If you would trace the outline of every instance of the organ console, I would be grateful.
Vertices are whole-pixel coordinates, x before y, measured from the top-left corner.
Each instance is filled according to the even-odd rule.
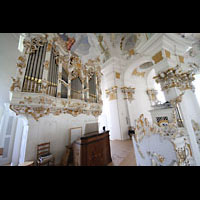
[[[98,123],[90,123],[85,125],[85,134],[81,137],[75,141],[74,141],[72,145],[73,153],[73,162],[75,166],[105,166],[107,165],[112,161],[111,156],[110,148],[109,131],[105,131],[101,133],[98,132]]]
[[[112,160],[111,158],[110,147],[109,135],[109,131],[106,131],[102,133],[95,132],[97,133],[93,133],[87,134],[74,142],[73,145],[73,157],[74,165],[77,166],[105,166],[109,164]]]

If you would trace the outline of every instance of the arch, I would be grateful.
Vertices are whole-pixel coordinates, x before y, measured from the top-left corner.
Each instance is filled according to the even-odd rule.
[[[200,73],[199,73],[195,75],[195,81],[194,79],[193,84],[195,88],[195,94],[199,105],[200,107]]]
[[[124,74],[124,85],[127,87],[134,87],[135,89],[134,100],[131,102],[127,102],[129,116],[130,118],[130,124],[131,126],[135,126],[135,120],[142,114],[143,114],[147,117],[149,121],[152,121],[151,113],[148,111],[152,109],[151,106],[149,98],[146,92],[147,90],[147,78],[150,69],[141,69],[138,67],[147,62],[152,62],[151,58],[142,56],[143,57],[138,57],[126,70]],[[137,75],[133,75],[133,72],[136,68],[140,73]],[[138,75],[144,72],[143,76]]]

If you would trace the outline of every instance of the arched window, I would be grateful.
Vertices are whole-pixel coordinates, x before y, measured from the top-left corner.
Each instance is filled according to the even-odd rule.
[[[162,102],[160,103],[165,103],[166,101],[163,91],[162,91],[160,83],[157,83],[155,80],[154,83],[154,87],[156,91],[157,89],[158,94],[157,92],[157,97],[158,101]]]
[[[194,79],[193,84],[195,88],[195,93],[197,100],[199,104],[200,107],[200,74],[196,74],[195,77],[195,81]]]
[[[147,81],[148,89],[151,89],[156,90],[157,94],[156,96],[157,102],[161,103],[161,104],[166,102],[165,96],[163,91],[162,91],[160,83],[157,83],[153,77],[157,75],[156,74],[155,69],[152,69],[149,73],[148,78],[147,76]],[[155,103],[154,101],[153,105]]]

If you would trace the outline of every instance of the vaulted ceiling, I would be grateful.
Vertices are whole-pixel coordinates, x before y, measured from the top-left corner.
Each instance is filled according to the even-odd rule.
[[[64,41],[68,41],[73,38],[75,41],[71,47],[71,51],[82,57],[83,62],[87,62],[88,59],[93,59],[97,57],[99,57],[102,63],[106,62],[109,58],[114,57],[120,58],[126,60],[128,60],[132,56],[137,53],[136,51],[136,47],[137,47],[142,43],[148,40],[153,34],[149,33],[58,33],[58,34]]]

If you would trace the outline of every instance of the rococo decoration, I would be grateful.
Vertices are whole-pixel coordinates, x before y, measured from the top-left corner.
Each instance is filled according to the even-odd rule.
[[[189,89],[193,89],[192,82],[195,78],[194,77],[195,74],[193,70],[183,71],[179,65],[178,64],[175,68],[171,68],[161,72],[156,76],[154,78],[157,83],[161,83],[162,89],[164,90],[168,90],[171,88],[172,88],[176,87],[182,91]]]
[[[129,101],[130,103],[133,99],[134,100],[133,94],[134,96],[135,92],[135,88],[127,87],[122,87],[121,90],[123,94],[124,92],[124,99],[130,100]]]
[[[152,106],[160,104],[160,102],[157,98],[158,91],[154,89],[149,89],[146,91],[147,93]]]
[[[83,64],[80,57],[71,51],[72,46],[76,41],[72,37],[63,44],[58,35],[54,34],[30,34],[23,40],[24,49],[22,55],[20,55],[17,61],[17,78],[12,78],[13,82],[10,89],[12,93],[10,108],[18,114],[30,115],[37,120],[41,117],[50,114],[58,115],[63,113],[67,113],[75,116],[82,114],[92,115],[96,117],[100,115],[102,111],[102,107],[101,90],[100,86],[102,73],[101,72],[100,60],[98,57],[93,60],[89,59],[87,63]]]
[[[165,140],[169,142],[173,146],[174,150],[173,150],[176,156],[168,165],[179,166],[187,166],[192,165],[194,161],[193,158],[189,140],[184,129],[179,129],[175,121],[177,120],[175,120],[171,123],[170,124],[169,122],[167,126],[163,126],[159,127],[156,123],[150,124],[150,123],[147,118],[146,119],[142,113],[139,118],[136,120],[135,129],[134,139],[136,146],[137,151],[138,151],[140,156],[143,160],[147,158],[151,160],[151,165],[154,166],[163,166],[165,165],[164,161],[168,158],[165,157],[161,154],[159,152],[165,152],[163,151],[159,151],[159,148],[163,149],[162,148],[162,144],[161,146],[156,148],[158,152],[148,150],[145,153],[145,147],[146,149],[148,145],[142,146],[147,143],[143,143],[142,145],[142,141],[146,138],[146,142],[148,139],[148,141],[155,140],[155,137],[151,139],[152,136],[158,135],[164,139],[161,140]],[[169,162],[169,157],[168,160]]]
[[[117,91],[118,87],[116,86],[114,86],[110,88],[105,90],[106,94],[106,98],[107,96],[109,99],[109,101],[117,99]]]

